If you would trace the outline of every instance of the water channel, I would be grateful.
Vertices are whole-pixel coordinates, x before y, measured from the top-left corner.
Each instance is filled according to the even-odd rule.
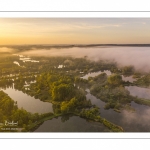
[[[127,132],[149,132],[150,130],[150,107],[148,106],[136,104],[136,103],[132,101],[131,103],[131,107],[135,108],[135,112],[133,112],[125,110],[121,110],[121,114],[117,112],[112,109],[106,110],[104,109],[105,103],[91,94],[89,89],[86,89],[87,94],[86,95],[87,99],[91,99],[92,104],[94,104],[100,108],[100,116],[118,125],[123,127],[123,129]],[[37,132],[57,132],[61,131],[65,132],[69,131],[71,132],[76,131],[81,132],[79,131],[86,132],[103,132],[107,131],[108,133],[108,128],[106,131],[106,127],[99,123],[94,123],[88,122],[81,118],[76,116],[72,116],[74,117],[70,117],[67,121],[63,122],[60,116],[57,120],[56,118],[51,120],[45,121],[39,128],[34,131]],[[144,98],[149,98],[150,100],[150,92],[149,90],[145,88],[141,88],[134,86],[130,86],[125,89],[129,90],[130,94],[136,96],[134,95]],[[90,75],[91,76],[93,77],[103,72],[98,72],[96,73],[90,73],[81,78],[87,79]],[[135,80],[131,77],[123,77],[124,80],[132,82]],[[104,72],[108,74],[106,75],[111,75],[110,71],[106,71]],[[94,129],[93,126],[97,126]],[[85,126],[85,129],[82,127]],[[147,94],[144,93],[147,92]]]
[[[38,114],[44,113],[53,112],[52,104],[48,102],[44,102],[38,99],[34,99],[36,98],[30,96],[26,94],[21,91],[19,91],[13,88],[13,87],[9,87],[5,89],[0,89],[2,90],[10,96],[13,100],[17,101],[18,108],[23,108],[29,112],[34,113],[40,113]]]
[[[116,112],[112,109],[106,110],[104,109],[105,103],[91,94],[89,90],[90,89],[86,89],[87,93],[86,95],[87,99],[91,99],[92,104],[94,104],[100,108],[100,115],[113,123],[114,123],[123,127],[123,129],[127,132],[150,132],[150,107],[148,106],[136,104],[135,102],[131,101],[131,106],[136,110],[135,112],[131,112],[126,110],[121,110],[121,113]],[[75,116],[66,117],[68,116],[61,116],[63,117],[53,118],[55,119],[45,121],[44,123],[35,130],[35,132],[106,132],[110,131],[103,125],[99,123],[88,121],[82,118]],[[43,102],[22,92],[17,90],[12,87],[8,87],[8,88],[2,90],[6,93],[13,99],[18,102],[17,103],[19,108],[23,108],[30,112],[35,113],[40,113],[53,112],[52,105],[52,104],[47,102]],[[150,90],[146,88],[143,88],[135,86],[128,86],[124,87],[129,91],[131,95],[136,96],[142,98],[150,99]],[[88,79],[89,76],[93,77],[102,73],[100,70],[99,72],[89,73],[81,78]],[[131,77],[133,76],[126,77],[122,75],[122,80],[132,82],[136,80]],[[39,62],[35,60],[31,60],[30,58],[25,58],[19,55],[20,59],[24,62],[28,61],[35,62]],[[112,73],[108,70],[103,71],[109,76]],[[17,65],[18,65],[16,61],[15,63]]]

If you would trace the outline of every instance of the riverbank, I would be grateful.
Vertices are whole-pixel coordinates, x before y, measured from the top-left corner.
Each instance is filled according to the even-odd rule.
[[[32,124],[28,127],[27,128],[22,130],[21,132],[31,132],[35,131],[38,127],[44,123],[44,121],[50,120],[54,118],[56,118],[60,116],[62,116],[62,114],[54,114],[51,116],[45,117],[36,122]]]
[[[74,116],[78,116],[82,118],[90,120],[90,121],[99,122],[101,123],[113,132],[124,132],[124,129],[121,127],[117,125],[116,125],[109,121],[104,118],[103,118],[99,116],[95,116],[94,118],[83,116],[80,115],[82,114],[79,114],[71,112],[72,113],[62,114],[54,114],[51,116],[45,117],[36,122],[31,124],[28,128],[22,130],[21,132],[33,132],[41,125],[45,122],[45,121],[50,120],[54,118],[55,118],[65,115],[69,115],[69,114]]]

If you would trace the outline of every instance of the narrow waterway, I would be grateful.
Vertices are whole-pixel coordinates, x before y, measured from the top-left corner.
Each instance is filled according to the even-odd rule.
[[[77,116],[70,116],[72,117],[64,116],[60,116],[62,117],[54,118],[55,119],[45,121],[42,125],[37,128],[34,132],[109,132],[109,129],[104,126],[103,124],[96,122],[91,122]]]
[[[135,112],[125,110],[121,110],[121,114],[117,112],[112,109],[106,110],[104,109],[105,103],[91,94],[89,89],[86,89],[87,95],[86,93],[86,98],[91,100],[92,104],[95,105],[100,108],[100,116],[104,118],[105,118],[113,123],[122,127],[125,131],[126,132],[150,132],[150,107],[148,106],[136,104],[136,103],[132,101],[131,103],[131,107],[135,108]],[[46,121],[34,132],[79,132],[81,131],[84,132],[109,132],[109,130],[100,123],[95,123],[87,122],[86,120],[76,116],[72,116],[65,121],[66,122],[62,121],[61,117]],[[141,88],[134,86],[128,86],[130,87],[125,87],[130,93],[131,95],[138,96],[144,98],[149,98],[150,100],[150,92],[149,90],[145,88]],[[90,76],[94,77],[95,76],[101,73],[102,72],[99,72],[95,73],[90,73],[82,77],[82,78],[86,79]],[[126,77],[122,76],[123,80],[131,82],[135,81],[134,80],[130,75],[130,77]],[[107,75],[111,75],[111,73],[107,71]],[[144,93],[146,92],[147,94]]]
[[[109,76],[112,75],[111,71],[107,70],[105,70],[102,72],[103,71],[93,72],[87,74],[80,78],[87,79],[89,78],[87,77],[94,77],[102,73],[106,73],[108,77]],[[124,81],[128,81],[132,83],[137,80],[135,79],[131,76],[127,76],[121,75],[122,77],[123,82]]]
[[[126,86],[125,88],[129,91],[132,96],[136,96],[140,98],[150,99],[150,89],[146,88],[139,87],[135,86]]]
[[[106,102],[104,102],[92,95],[89,91],[89,89],[87,89],[87,96],[86,94],[87,99],[91,99],[92,104],[94,104],[100,108],[100,116],[107,119],[107,120],[111,121],[111,122],[123,127],[123,129],[127,132],[149,132],[150,130],[150,107],[148,106],[136,104],[136,103],[132,101],[131,103],[131,107],[132,107],[137,111],[133,112],[125,110],[122,110],[121,113],[116,112],[112,109],[106,110],[104,109],[105,103]]]
[[[23,108],[27,111],[33,113],[42,113],[53,112],[52,104],[48,102],[44,102],[38,99],[34,99],[36,98],[30,96],[26,94],[21,91],[19,91],[13,88],[13,87],[9,87],[5,89],[0,89],[2,90],[10,96],[13,100],[17,101],[18,108]]]

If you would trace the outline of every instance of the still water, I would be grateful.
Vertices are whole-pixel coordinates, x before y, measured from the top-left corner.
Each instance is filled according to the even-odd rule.
[[[132,101],[131,106],[137,111],[135,112],[131,112],[124,110],[121,111],[121,113],[116,112],[112,109],[106,110],[104,109],[105,103],[91,94],[89,89],[86,89],[87,93],[86,95],[87,99],[91,99],[92,104],[94,104],[100,108],[100,115],[113,123],[114,123],[123,127],[123,129],[127,132],[149,132],[150,130],[150,107],[148,106],[140,105],[133,102]],[[55,118],[51,120],[46,121],[34,132],[106,132],[104,131],[109,132],[109,131],[105,126],[100,123],[91,122],[87,121],[84,119],[77,116],[70,116],[69,118],[61,117]],[[8,87],[2,90],[7,93],[10,97],[16,101],[17,101],[18,107],[21,108],[21,107],[30,112],[34,113],[39,112],[37,113],[42,113],[53,112],[52,104],[47,102],[43,102],[22,92],[17,90],[12,87]],[[130,93],[131,95],[138,96],[138,97],[150,99],[150,89],[142,88],[134,86],[128,86],[130,87],[125,87]]]
[[[67,116],[61,116],[63,117],[53,118],[55,119],[45,121],[39,128],[34,131],[35,132],[109,132],[109,131],[103,124],[95,122],[91,122],[77,116],[73,116],[69,118],[69,117],[66,119]]]
[[[129,91],[132,96],[136,96],[140,98],[150,99],[150,89],[146,88],[143,88],[135,86],[126,86],[125,88]]]
[[[132,106],[135,110],[135,112],[131,112],[126,110],[121,110],[121,113],[116,112],[112,109],[106,110],[104,109],[105,103],[91,94],[90,93],[88,88],[87,91],[87,96],[86,94],[87,99],[91,99],[92,104],[94,104],[100,108],[100,113],[101,117],[105,118],[113,123],[118,124],[116,125],[122,126],[126,133],[127,132],[150,132],[150,107],[148,106],[136,104],[135,102],[131,102],[131,108]],[[46,121],[37,129],[36,128],[35,132],[80,132],[108,132],[109,130],[101,124],[100,123],[88,122],[86,120],[76,116],[73,116],[69,118],[64,122],[61,118],[61,117]]]
[[[112,109],[106,110],[104,109],[105,103],[91,94],[89,89],[86,89],[87,95],[86,93],[86,98],[91,100],[92,104],[94,104],[100,108],[100,113],[101,117],[105,118],[113,123],[123,127],[123,129],[127,132],[150,132],[150,107],[148,106],[136,104],[135,102],[131,102],[131,107],[135,108],[135,112],[133,112],[125,110],[121,110],[121,114],[117,112]],[[96,125],[89,123],[91,122],[86,122],[86,124],[85,124],[85,120],[79,117],[75,116],[73,116],[65,122],[61,121],[61,117],[57,118],[59,119],[54,119],[46,121],[34,132],[63,132],[72,131],[72,132],[76,131],[81,132],[79,131],[86,132],[102,132],[109,131],[104,128],[100,127],[104,125],[98,123],[96,129],[92,127]],[[137,96],[143,98],[149,98],[150,100],[150,89],[142,88],[134,86],[128,86],[130,87],[125,87],[130,93],[132,95]],[[90,73],[82,77],[83,78],[88,79],[89,75],[93,77],[101,73],[100,71],[95,73]],[[135,80],[131,77],[133,76],[127,77],[122,76],[123,80],[131,82]],[[106,75],[111,75],[111,71],[106,71],[104,72],[108,74]],[[85,125],[85,129],[84,128]]]
[[[110,47],[106,48],[100,47],[95,48],[81,48],[76,48],[59,50],[57,49],[52,49],[49,51],[45,50],[38,51],[38,55],[55,56],[67,56],[82,57],[86,56],[91,59],[94,60],[104,59],[105,60],[115,60],[119,65],[124,66],[133,65],[137,69],[144,71],[150,71],[150,58],[149,60],[150,48],[148,47]],[[93,97],[87,89],[87,93],[86,97],[91,100],[91,102],[99,107],[100,109],[101,116],[114,123],[123,127],[126,132],[150,132],[150,107],[148,106],[141,105],[131,102],[131,106],[137,111],[133,112],[122,110],[120,114],[111,109],[107,110],[103,109],[105,103],[98,99],[94,96]],[[61,117],[46,121],[35,131],[38,132],[62,132],[72,131],[77,132],[75,131],[91,132],[89,131],[98,132],[106,131],[104,126],[100,124],[88,122],[86,120],[76,116],[71,116],[68,120]],[[5,92],[12,98],[16,100],[18,99],[18,107],[25,107],[26,103],[19,106],[19,102],[24,101],[30,105],[32,100],[29,101],[27,100],[33,97],[26,97],[27,95],[23,93],[19,94],[20,91],[15,92],[15,90],[10,92],[7,88]],[[150,99],[149,91],[145,94],[147,89],[131,86],[133,87],[126,87],[130,92],[130,94],[138,97]],[[123,80],[133,82],[132,77],[126,77],[122,76]],[[38,100],[33,99],[34,103],[33,106],[33,110]],[[38,106],[37,110],[38,112],[43,104],[41,101],[41,105]],[[31,52],[33,53],[37,54],[37,50]],[[86,80],[91,74],[85,76]],[[102,72],[95,73],[96,75]],[[96,128],[92,127],[96,125]],[[27,110],[29,106],[25,109]],[[28,53],[30,54],[30,50]]]
[[[112,74],[111,71],[107,70],[102,71],[104,72],[100,71],[96,72],[92,72],[87,74],[80,78],[87,79],[89,78],[87,77],[93,77],[97,76],[102,73],[106,73],[108,77],[109,76]],[[123,82],[124,81],[128,81],[132,83],[137,80],[135,79],[131,76],[127,76],[121,75],[122,77]]]
[[[87,77],[94,77],[102,73],[106,73],[108,76],[112,74],[111,73],[109,70],[105,70],[102,72],[103,71],[93,72],[87,74],[80,78],[87,79],[89,78]]]
[[[44,102],[39,100],[40,99],[35,99],[35,98],[30,96],[26,94],[21,91],[19,91],[11,87],[5,89],[1,89],[10,96],[13,100],[17,101],[18,108],[23,108],[29,112],[34,113],[42,113],[53,112],[52,104],[48,102]]]
[[[91,99],[92,104],[93,104],[97,105],[100,109],[100,113],[101,117],[103,117],[112,122],[123,127],[123,129],[127,132],[149,132],[150,130],[150,107],[148,106],[136,104],[135,102],[131,102],[131,108],[132,106],[135,110],[135,112],[131,112],[126,110],[122,110],[121,113],[116,112],[112,109],[106,110],[104,109],[105,103],[91,94],[90,95],[89,90],[85,90],[88,92],[86,96],[88,98],[86,99]]]

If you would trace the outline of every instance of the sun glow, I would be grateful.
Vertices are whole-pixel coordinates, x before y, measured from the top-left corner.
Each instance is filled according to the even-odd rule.
[[[150,34],[149,36],[150,30],[149,26],[150,24],[150,19],[114,19],[100,18],[78,19],[56,18],[58,19],[50,18],[6,18],[0,18],[0,45],[9,44],[133,44],[131,43],[137,44],[141,44],[150,43]]]

